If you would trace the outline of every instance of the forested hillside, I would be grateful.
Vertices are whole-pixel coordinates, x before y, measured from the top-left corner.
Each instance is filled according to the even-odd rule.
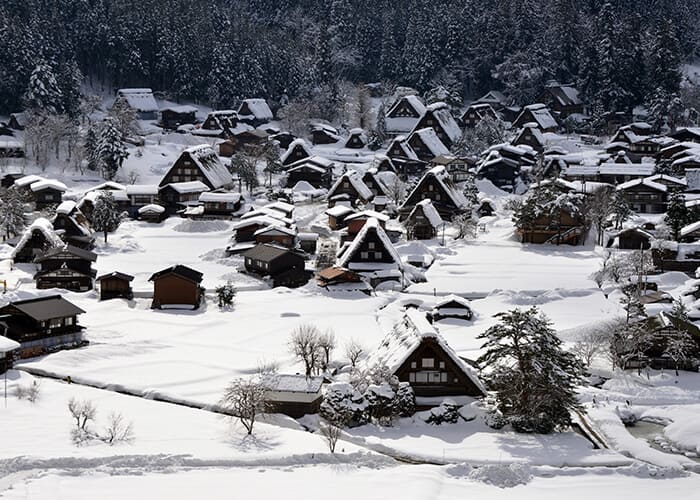
[[[678,65],[696,56],[699,49],[700,0],[445,0],[329,0],[3,0],[0,4],[0,113],[19,110],[32,72],[41,64],[53,74],[64,98],[59,107],[66,111],[77,105],[76,88],[84,77],[110,91],[119,86],[148,86],[168,93],[173,99],[193,99],[219,107],[230,106],[243,96],[259,96],[274,100],[283,96],[307,96],[342,79],[358,82],[388,81],[425,90],[437,83],[471,96],[493,88],[503,89],[515,103],[528,103],[550,78],[577,84],[590,104],[606,110],[623,109],[648,100],[650,93],[677,91],[681,77]]]

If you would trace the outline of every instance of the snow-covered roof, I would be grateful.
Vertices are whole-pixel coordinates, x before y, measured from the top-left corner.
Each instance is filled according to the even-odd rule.
[[[123,97],[131,108],[140,112],[147,112],[158,111],[158,106],[156,101],[150,88],[132,88],[128,89],[119,89],[117,92],[118,96]]]
[[[149,204],[139,208],[138,211],[139,214],[152,213],[157,213],[159,214],[165,212],[165,208],[159,205],[155,204]]]
[[[655,182],[664,181],[681,186],[686,186],[687,184],[685,179],[681,178],[674,177],[666,174],[655,174],[646,178]]]
[[[45,179],[40,176],[34,174],[30,174],[19,178],[15,180],[14,185],[18,187],[22,187],[29,186],[34,183]]]
[[[273,218],[283,222],[288,225],[295,223],[293,219],[286,217],[286,213],[276,209],[267,207],[261,207],[254,210],[249,211],[241,216],[241,219],[244,220],[261,216],[265,216]]]
[[[127,196],[144,195],[157,195],[159,191],[159,185],[141,184],[127,185],[125,191]]]
[[[546,143],[545,136],[538,127],[536,123],[530,122],[523,125],[523,128],[519,132],[516,137],[512,142],[516,144],[525,133],[529,132],[540,145],[544,146]]]
[[[277,225],[271,225],[257,230],[254,233],[255,236],[271,233],[272,234],[276,233],[291,236],[296,236],[296,230],[288,228],[283,226]]]
[[[217,189],[233,183],[233,179],[230,173],[220,160],[218,156],[212,148],[212,147],[206,144],[190,147],[185,150],[190,156],[202,173],[213,187],[213,189]]]
[[[409,215],[407,219],[412,219],[413,215],[419,208],[422,209],[423,213],[430,223],[434,228],[439,228],[445,223],[432,203],[432,200],[427,198],[417,203]]]
[[[695,191],[700,190],[700,169],[689,169],[685,171],[685,178],[687,187],[689,191]]]
[[[27,227],[12,253],[12,257],[15,258],[20,252],[32,237],[35,231],[41,232],[51,247],[62,247],[64,243],[54,229],[52,224],[47,218],[40,217],[33,221],[31,225]]]
[[[357,252],[364,241],[368,234],[374,232],[391,257],[397,267],[400,269],[404,266],[400,257],[383,228],[379,225],[379,221],[375,218],[369,218],[358,233],[339,258],[336,265],[350,269],[355,269],[350,260]]]
[[[647,177],[653,174],[655,168],[655,164],[625,164],[605,163],[597,166],[593,165],[572,165],[567,167],[564,172],[566,176],[584,176],[607,175],[630,175]]]
[[[449,357],[452,361],[464,374],[482,393],[486,395],[486,390],[475,370],[459,357],[439,333],[434,326],[429,323],[424,312],[414,308],[409,308],[401,319],[384,338],[379,347],[370,354],[366,361],[367,366],[385,365],[394,374],[409,358],[414,351],[419,348],[424,340],[434,341]]]
[[[451,141],[456,142],[461,138],[462,132],[452,115],[447,104],[443,102],[436,102],[426,107],[426,113],[432,113],[440,125]]]
[[[266,204],[263,208],[273,209],[274,210],[278,210],[286,213],[290,213],[294,211],[295,207],[294,205],[283,201],[277,201]]]
[[[58,205],[56,209],[56,213],[61,214],[70,215],[76,208],[76,202],[71,200],[67,200],[62,202]]]
[[[289,172],[295,169],[304,168],[310,168],[319,171],[324,172],[328,169],[334,167],[334,162],[324,157],[317,155],[315,155],[310,157],[302,159],[289,165],[288,172]]]
[[[381,222],[386,223],[390,218],[385,214],[379,213],[373,210],[363,210],[347,217],[345,220],[348,221],[360,219],[365,219],[374,218]]]
[[[468,299],[452,294],[450,294],[442,299],[435,303],[434,308],[438,309],[452,302],[454,302],[468,309],[472,309]]]
[[[199,197],[199,202],[209,202],[232,203],[237,203],[241,198],[241,194],[232,192],[202,192]]]
[[[255,119],[262,120],[272,120],[273,114],[266,101],[261,98],[254,98],[250,99],[244,99],[238,111],[240,117],[251,116],[249,115],[243,114],[243,109],[245,105]]]
[[[87,190],[86,192],[98,191],[103,190],[122,190],[126,189],[126,185],[121,184],[113,181],[106,181],[95,186]]]
[[[391,120],[390,116],[397,107],[403,102],[405,102],[416,111],[417,115],[416,120],[426,112],[426,108],[419,96],[415,95],[406,95],[397,100],[386,113]]]
[[[30,185],[30,189],[34,192],[39,191],[46,189],[52,189],[63,192],[67,191],[67,186],[63,183],[59,181],[51,179],[44,179],[34,182]]]
[[[195,106],[189,105],[172,105],[161,109],[161,112],[167,111],[171,111],[171,112],[184,114],[185,113],[195,113],[199,110]]]
[[[232,229],[235,230],[256,225],[264,226],[275,225],[284,225],[284,221],[265,215],[258,215],[260,216],[253,217],[246,219],[241,220],[232,225]]]
[[[532,117],[536,122],[540,128],[544,130],[554,128],[556,128],[558,124],[549,111],[546,105],[540,103],[529,105],[524,107],[521,114],[529,111]]]
[[[448,149],[437,135],[434,129],[428,127],[426,128],[420,129],[413,132],[412,135],[417,135],[423,143],[430,151],[434,158],[443,155],[449,155],[450,153]]]
[[[180,194],[191,193],[195,193],[200,192],[209,191],[209,187],[202,182],[197,180],[198,181],[194,181],[171,183],[167,185],[173,189]]]
[[[402,136],[396,136],[387,148],[387,152],[393,148],[396,144],[400,148],[402,153],[405,158],[412,160],[417,160],[418,156],[413,149],[407,142],[406,137]],[[433,129],[427,129],[432,130]]]
[[[24,142],[17,139],[13,137],[1,135],[0,138],[0,149],[24,149]]]
[[[502,104],[506,102],[506,98],[504,94],[499,91],[493,90],[476,100],[475,102],[486,103]]]
[[[0,353],[6,353],[20,348],[20,343],[6,337],[0,335]]]
[[[658,183],[653,181],[648,178],[643,178],[639,179],[634,179],[620,184],[615,188],[618,190],[625,190],[636,186],[643,185],[651,188],[658,191],[666,192],[668,188],[666,185]]]
[[[578,90],[569,85],[564,85],[557,84],[553,85],[548,85],[547,88],[552,96],[563,106],[570,106],[582,104]]]
[[[358,194],[359,197],[364,200],[369,200],[372,198],[373,194],[369,187],[363,182],[362,177],[359,172],[353,170],[349,170],[339,177],[328,192],[328,198],[332,197],[341,188],[344,181],[348,181]]]
[[[683,227],[680,231],[680,235],[682,236],[686,236],[700,229],[700,220],[695,222],[687,225]]]
[[[307,393],[320,393],[324,378],[322,376],[308,377],[304,375],[282,374],[272,374],[264,377],[262,381],[269,391],[284,392]]]
[[[338,217],[355,212],[354,209],[345,205],[336,205],[331,208],[327,209],[324,213],[332,217]]]
[[[440,165],[428,170],[407,197],[405,203],[412,198],[413,195],[429,177],[434,178],[442,188],[456,208],[462,208],[466,207],[468,203],[464,195],[453,183],[449,174],[444,166]]]
[[[282,155],[280,159],[281,162],[284,163],[294,150],[299,147],[303,148],[309,158],[311,155],[312,157],[311,148],[307,142],[307,141],[302,138],[297,138],[290,143],[288,148]]]

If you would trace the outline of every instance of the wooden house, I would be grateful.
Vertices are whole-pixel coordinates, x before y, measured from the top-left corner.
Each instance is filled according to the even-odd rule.
[[[296,238],[297,230],[278,225],[271,225],[269,226],[255,231],[254,235],[256,244],[263,244],[267,243],[277,245],[288,248],[293,248],[296,243]]]
[[[308,377],[297,374],[273,374],[264,377],[262,382],[266,388],[266,400],[268,404],[267,413],[280,413],[293,418],[300,418],[308,414],[318,414],[323,396],[321,390],[325,377],[319,376]]]
[[[373,194],[369,187],[363,182],[362,177],[359,172],[352,170],[348,170],[342,175],[336,181],[329,190],[327,196],[327,201],[329,208],[333,207],[339,201],[348,202],[354,207],[360,204],[366,204],[373,198]]]
[[[218,216],[227,217],[240,210],[242,203],[242,198],[240,193],[234,192],[202,192],[199,196],[198,201],[203,207],[203,212],[205,216]]]
[[[244,99],[241,103],[237,112],[239,120],[256,127],[272,120],[273,118],[273,113],[265,100],[260,98],[256,98],[254,99]]]
[[[287,150],[282,155],[280,159],[282,166],[288,166],[306,158],[310,158],[312,156],[310,147],[304,139],[296,139],[291,142]]]
[[[19,350],[21,346],[19,343],[4,336],[0,336],[0,375],[4,374],[13,367],[15,352]]]
[[[418,160],[428,163],[437,157],[445,155],[449,155],[449,150],[446,145],[442,142],[432,128],[423,128],[413,132],[406,141],[408,145],[415,154]]]
[[[151,223],[160,223],[168,217],[166,210],[162,205],[156,204],[149,204],[138,208],[137,215],[138,220],[139,220]]]
[[[40,210],[55,205],[59,205],[62,201],[63,193],[67,191],[66,185],[58,181],[49,179],[40,178],[28,185],[30,195],[34,203],[36,210]],[[22,179],[19,179],[15,182],[15,186],[19,186]]]
[[[14,262],[19,263],[27,263],[34,262],[35,258],[43,254],[53,248],[64,246],[64,242],[56,232],[53,227],[50,221],[44,218],[37,218],[30,226],[26,228],[22,236],[13,250],[12,255]]]
[[[556,215],[543,214],[536,218],[534,222],[526,227],[518,228],[522,243],[549,244],[554,244],[558,245],[562,244],[577,245],[582,243],[585,239],[585,221],[581,215],[570,211],[562,207]]]
[[[192,132],[195,135],[209,137],[227,138],[232,135],[232,131],[237,129],[238,123],[238,116],[235,110],[216,110],[208,113],[201,127]]]
[[[460,140],[462,135],[461,130],[451,114],[448,105],[442,102],[438,102],[427,106],[425,112],[414,128],[415,131],[427,128],[433,129],[437,137],[447,149]]]
[[[352,239],[361,231],[366,222],[370,219],[376,219],[380,227],[384,230],[386,230],[386,224],[389,220],[389,216],[372,210],[364,210],[346,216],[344,220],[347,227],[346,232],[348,236]]]
[[[487,118],[495,120],[500,119],[489,103],[474,103],[468,107],[460,117],[460,121],[465,128],[473,128],[483,120]]]
[[[158,198],[165,208],[167,213],[171,215],[185,209],[190,206],[198,205],[200,196],[211,189],[206,184],[198,180],[185,182],[174,182],[160,187]]]
[[[438,232],[445,224],[439,213],[435,208],[428,197],[416,204],[405,220],[405,224],[407,231],[406,239],[434,239],[438,234]]]
[[[360,149],[364,148],[367,144],[367,137],[363,129],[359,128],[354,128],[349,131],[349,135],[345,142],[344,147],[350,149]]]
[[[617,185],[651,176],[655,170],[655,165],[646,163],[632,164],[603,163],[599,165],[572,165],[566,168],[562,173],[562,177],[567,180],[591,181]]]
[[[580,99],[578,90],[570,85],[556,83],[552,82],[546,86],[537,98],[537,102],[543,103],[556,114],[559,118],[563,119],[573,114],[583,114],[584,110],[583,101]]]
[[[100,300],[106,300],[116,298],[124,298],[129,300],[133,298],[133,292],[131,284],[134,278],[133,276],[119,272],[113,272],[96,277],[96,280],[99,284]]]
[[[212,148],[208,145],[203,145],[195,146],[185,149],[169,170],[163,177],[159,183],[159,187],[174,183],[184,182],[199,181],[203,183],[211,190],[223,189],[228,189],[233,187],[233,180],[229,171],[222,163]]]
[[[700,127],[683,127],[678,129],[674,132],[668,136],[680,142],[687,142],[700,143]]]
[[[525,106],[521,112],[512,124],[513,128],[521,128],[530,123],[535,123],[538,128],[543,132],[555,132],[558,127],[558,123],[551,114],[548,108],[545,104],[539,103]]]
[[[403,317],[385,337],[376,350],[372,352],[366,361],[366,366],[385,366],[402,382],[408,382],[414,390],[418,407],[422,408],[439,405],[445,397],[482,397],[486,395],[486,390],[475,369],[457,355],[435,328],[427,321],[425,313],[410,307]]]
[[[328,188],[331,184],[333,168],[336,165],[331,161],[319,156],[311,156],[313,157],[303,159],[288,166],[287,173],[287,187],[292,188],[299,182],[305,182],[316,188]]]
[[[520,164],[518,161],[495,154],[491,156],[481,163],[477,170],[477,176],[481,179],[487,179],[497,187],[508,192],[513,192],[516,182],[520,175]]]
[[[255,240],[255,233],[260,229],[265,228],[271,225],[277,225],[284,226],[286,225],[283,220],[269,215],[258,215],[256,216],[243,219],[235,223],[232,227],[233,228],[236,242],[249,242]]]
[[[390,172],[398,175],[398,171],[396,167],[388,156],[381,154],[375,154],[374,158],[372,161],[372,168],[375,168],[377,172],[381,173],[384,172]]]
[[[93,252],[68,245],[51,249],[36,258],[35,262],[40,266],[34,277],[37,289],[60,288],[77,292],[93,290],[93,281],[97,272],[92,268],[92,264],[97,261],[97,255]]]
[[[36,356],[63,348],[82,346],[86,343],[83,339],[83,327],[78,324],[78,316],[85,311],[65,299],[60,295],[52,295],[11,302],[0,308],[0,322],[4,328],[4,336],[19,343],[21,347],[16,351],[20,358],[27,358]]]
[[[440,321],[444,319],[457,319],[469,321],[473,318],[473,312],[468,300],[456,295],[451,294],[436,302],[429,314],[428,319],[432,322]]]
[[[337,130],[333,127],[329,125],[321,123],[313,123],[311,127],[312,144],[316,145],[321,144],[335,144],[341,140]]]
[[[328,224],[329,228],[333,230],[337,230],[342,229],[345,225],[345,219],[346,217],[355,213],[355,209],[352,208],[346,205],[337,204],[332,207],[328,209],[324,212],[328,217]]]
[[[607,245],[608,248],[615,248],[623,250],[645,250],[649,249],[654,238],[652,234],[645,230],[640,228],[628,228],[614,233],[608,236]]]
[[[273,286],[297,287],[306,284],[310,278],[310,274],[305,269],[305,262],[303,257],[298,253],[288,248],[267,244],[259,244],[247,251],[243,254],[245,267],[246,271],[263,276],[270,276],[273,282]]]
[[[230,143],[232,146],[228,151],[224,150],[229,156],[233,156],[236,151],[247,150],[245,149],[265,144],[268,140],[269,134],[263,130],[258,129],[248,130],[235,131],[231,137],[223,144]]]
[[[195,124],[197,121],[196,116],[197,108],[189,105],[180,105],[163,108],[160,112],[161,116],[160,123],[164,129],[172,130],[176,130],[179,126],[189,124]]]
[[[630,208],[634,211],[640,213],[660,214],[665,212],[668,201],[668,194],[669,188],[665,185],[646,178],[642,178],[629,181],[618,185],[616,189],[625,199]]]
[[[415,127],[420,118],[425,114],[426,108],[421,99],[415,95],[403,96],[396,100],[386,113],[385,120],[387,133],[393,135],[401,135],[410,133]]]
[[[528,146],[540,153],[544,151],[546,144],[545,137],[535,123],[527,123],[517,134],[515,138],[510,142],[514,146]]]
[[[22,112],[12,113],[11,112],[8,123],[8,127],[14,130],[24,130],[26,126],[28,121],[28,117],[26,113]]]
[[[696,221],[681,228],[680,233],[680,241],[690,243],[700,241],[700,221]]]
[[[389,280],[402,281],[403,264],[399,255],[393,246],[385,231],[376,218],[368,218],[352,241],[347,243],[339,252],[337,266],[349,269],[365,275],[370,279],[373,286],[383,281]]]
[[[278,212],[282,214],[285,218],[289,219],[293,219],[295,207],[294,205],[281,200],[279,200],[266,204],[263,208],[267,210],[273,210]]]
[[[387,188],[379,175],[379,173],[376,168],[372,167],[366,171],[362,177],[362,182],[368,187],[372,194],[372,198],[379,196],[389,196],[390,194],[388,188]]]
[[[494,202],[488,198],[484,198],[479,201],[479,204],[476,210],[479,217],[483,217],[490,216],[494,215],[495,211],[496,211]]]
[[[453,182],[458,183],[463,182],[471,177],[471,173],[475,168],[478,161],[474,158],[457,156],[453,155],[442,155],[433,159],[430,163],[430,167],[439,166],[444,166]]]
[[[152,91],[150,88],[129,88],[127,89],[119,89],[117,92],[117,97],[115,101],[115,106],[119,102],[125,103],[127,107],[135,111],[139,120],[156,120],[158,117],[158,106]]]
[[[463,194],[452,181],[444,166],[437,166],[426,172],[406,198],[403,203],[399,208],[399,211],[404,217],[408,215],[419,202],[424,199],[430,199],[433,205],[443,219],[450,221],[454,216],[464,212],[467,208],[467,201]]]
[[[488,92],[473,103],[478,104],[486,104],[490,105],[493,109],[497,111],[505,108],[507,103],[507,99],[505,95],[499,91],[492,90]]]
[[[280,148],[287,150],[295,139],[296,141],[296,136],[288,132],[280,132],[274,134],[269,137],[270,140],[277,142]]]
[[[8,135],[4,135],[0,133],[0,158],[25,158],[25,145],[24,141]]]
[[[77,208],[77,204],[71,200],[62,202],[57,208],[55,214],[51,221],[52,225],[55,231],[61,238],[66,243],[75,247],[90,250],[94,245],[94,234],[87,219],[83,213]]]
[[[203,290],[201,285],[203,274],[195,270],[183,265],[175,265],[153,274],[149,279],[154,285],[154,292],[151,308],[168,309],[197,309],[203,298]]]

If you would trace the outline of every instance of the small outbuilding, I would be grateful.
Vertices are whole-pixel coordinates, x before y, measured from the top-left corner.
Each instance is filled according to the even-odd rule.
[[[271,413],[281,413],[294,418],[300,418],[307,414],[314,414],[318,413],[322,399],[321,389],[323,384],[324,378],[320,376],[312,377],[296,374],[276,374],[265,377],[263,382],[267,389],[266,397],[269,406],[267,411]]]
[[[100,300],[106,300],[116,298],[133,299],[133,292],[131,284],[134,278],[133,276],[119,272],[111,272],[111,273],[98,276],[96,280],[99,284]]]
[[[152,275],[148,280],[154,283],[154,290],[152,308],[165,309],[197,309],[199,306],[203,297],[203,290],[201,285],[203,274],[193,269],[183,265],[178,264],[162,270]]]

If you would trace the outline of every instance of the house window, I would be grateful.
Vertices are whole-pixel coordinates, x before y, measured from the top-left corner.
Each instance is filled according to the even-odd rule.
[[[365,259],[365,260],[369,259],[369,252],[361,252],[360,255],[361,259]]]
[[[431,183],[429,186],[428,184],[428,191],[432,191],[430,192],[434,191],[434,187]]]
[[[441,195],[438,193],[436,193],[435,196],[435,200],[439,200],[441,199]]]
[[[368,247],[370,250],[374,250],[375,248],[375,242],[368,242]]]
[[[418,368],[417,367],[417,363],[414,361],[412,361],[410,365],[412,369]]]
[[[439,364],[439,368],[441,369],[445,369],[445,363],[444,361],[440,361]]]
[[[349,187],[349,182],[345,181],[344,183],[343,181],[343,187],[344,189],[348,189]]]
[[[421,366],[424,368],[434,368],[435,364],[434,363],[434,358],[422,358],[421,362]]]
[[[49,320],[49,328],[53,329],[54,328],[59,328],[63,326],[63,322],[61,318],[53,318]]]
[[[49,193],[50,194],[45,194],[44,196],[44,200],[51,201],[53,199],[53,195]]]
[[[378,260],[382,259],[383,254],[381,253],[383,252],[374,252],[374,258]]]

